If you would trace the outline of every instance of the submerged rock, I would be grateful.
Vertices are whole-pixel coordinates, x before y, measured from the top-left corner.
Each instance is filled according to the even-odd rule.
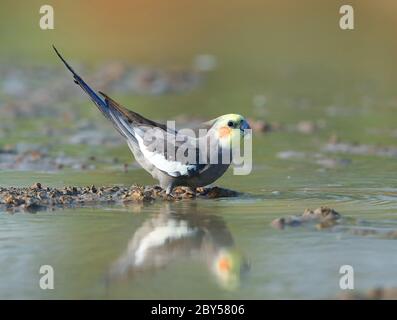
[[[94,186],[80,187],[71,187],[57,188],[43,187],[41,183],[36,183],[29,187],[18,188],[16,187],[4,188],[0,187],[0,210],[15,211],[22,211],[35,212],[40,210],[51,209],[59,207],[70,207],[101,204],[108,203],[117,204],[140,203],[150,203],[157,200],[168,201],[174,201],[197,198],[212,199],[226,197],[235,197],[239,195],[238,192],[217,187],[203,187],[193,190],[187,187],[178,187],[174,188],[172,195],[166,195],[164,190],[158,186],[138,186],[134,185],[129,187],[123,186],[106,186],[98,187]]]
[[[376,288],[368,290],[369,291],[359,293],[350,291],[348,292],[344,292],[338,296],[339,299],[344,300],[396,300],[397,298],[397,288],[395,287],[387,288],[383,288],[379,287],[381,288]]]
[[[341,217],[341,215],[333,209],[328,207],[323,206],[314,210],[310,209],[305,209],[302,215],[293,216],[278,218],[272,221],[271,224],[274,228],[281,230],[288,226],[291,227],[299,226],[309,222],[316,223],[316,228],[321,229],[328,228],[334,226],[338,222]]]
[[[302,121],[297,124],[296,126],[296,130],[301,133],[306,134],[313,134],[314,132],[318,130],[318,126],[314,122],[307,120],[306,121]]]
[[[310,209],[305,209],[301,215],[292,215],[275,219],[271,222],[271,226],[276,229],[282,230],[288,227],[294,227],[306,225],[315,226],[317,230],[332,229],[332,231],[336,231],[346,235],[351,235],[363,237],[370,237],[378,239],[397,240],[397,230],[391,230],[388,228],[384,228],[377,226],[373,226],[370,221],[366,221],[349,217],[343,217],[333,209],[328,207],[323,206],[314,210]]]
[[[386,239],[393,240],[397,239],[397,230],[384,230],[383,228],[365,227],[359,227],[361,226],[357,227],[345,228],[344,230],[353,235],[367,237],[374,237],[380,239]]]

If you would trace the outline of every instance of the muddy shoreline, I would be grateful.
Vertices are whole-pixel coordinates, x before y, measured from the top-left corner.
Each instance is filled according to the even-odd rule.
[[[206,199],[212,199],[237,196],[241,194],[232,190],[216,187],[202,187],[195,190],[185,187],[176,187],[173,191],[172,196],[166,195],[164,190],[158,186],[105,186],[97,187],[93,185],[84,187],[69,186],[62,188],[45,187],[40,183],[36,183],[30,187],[0,187],[0,209],[9,212],[16,212],[21,211],[34,212],[59,208],[78,207],[92,205],[117,204],[140,203],[152,203],[156,201],[177,201],[197,198]]]

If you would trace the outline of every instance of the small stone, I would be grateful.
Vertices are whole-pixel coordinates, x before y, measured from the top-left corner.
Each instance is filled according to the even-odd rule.
[[[38,182],[34,184],[31,186],[31,189],[42,189],[42,187],[41,183]]]
[[[12,204],[14,201],[14,197],[11,195],[7,195],[4,199],[4,203],[7,204]]]
[[[251,127],[254,132],[268,132],[272,131],[272,127],[270,123],[266,122],[263,120],[259,120],[249,119],[248,121]]]
[[[238,193],[234,191],[217,187],[212,187],[214,188],[210,188],[210,190],[206,194],[208,198],[213,198],[230,197],[234,197],[238,195]]]
[[[285,226],[289,226],[293,227],[302,225],[304,223],[312,222],[316,222],[316,228],[320,230],[332,227],[337,223],[341,216],[334,209],[327,207],[323,206],[318,208],[314,210],[306,208],[301,215],[295,216],[290,216],[286,218],[279,218],[272,221],[271,224],[274,228],[280,229],[280,230],[285,228]]]
[[[317,126],[311,121],[302,121],[297,124],[297,131],[301,133],[307,134],[311,134],[315,132],[317,128]]]
[[[196,195],[204,198],[231,197],[238,195],[238,193],[230,190],[216,187],[212,188],[197,188],[197,191],[187,187],[180,187],[174,188],[172,196],[166,196],[165,190],[158,186],[136,186],[126,187],[112,186],[108,187],[104,186],[96,188],[94,185],[85,187],[75,187],[67,186],[60,189],[47,187],[43,188],[41,184],[37,183],[30,187],[26,188],[0,188],[0,209],[3,204],[5,210],[9,210],[13,211],[20,210],[25,210],[31,212],[48,209],[53,209],[54,207],[83,205],[108,202],[117,203],[124,203],[133,202],[137,203],[144,202],[153,202],[154,200],[177,201],[185,199],[193,199]]]
[[[271,222],[271,226],[277,229],[281,230],[285,228],[285,218],[278,218],[276,219],[275,219]]]
[[[336,144],[340,142],[340,140],[338,136],[336,135],[338,134],[332,133],[328,140],[329,145],[330,144]]]
[[[328,219],[335,220],[340,218],[340,214],[333,209],[328,207],[323,206],[314,210],[314,214],[319,217],[323,219]]]
[[[196,192],[201,195],[204,194],[205,190],[205,188],[203,187],[198,187],[197,189],[196,187]]]
[[[338,296],[339,299],[344,300],[378,300],[396,300],[397,298],[397,288],[395,287],[388,288],[384,288],[378,287],[380,288],[375,288],[371,289],[366,292],[345,292],[339,295]]]

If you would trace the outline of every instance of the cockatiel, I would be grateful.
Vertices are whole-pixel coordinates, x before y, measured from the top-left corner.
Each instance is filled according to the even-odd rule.
[[[191,260],[204,263],[223,289],[233,290],[238,287],[242,276],[246,274],[250,267],[249,261],[236,245],[231,233],[222,217],[202,212],[198,213],[194,203],[189,202],[184,206],[172,206],[168,203],[161,207],[159,213],[149,218],[138,228],[134,232],[124,253],[112,264],[107,278],[108,282],[137,278],[141,278],[143,275],[161,270],[168,266],[172,267],[172,263],[185,263]]]
[[[236,114],[230,114],[224,115],[205,123],[203,129],[209,128],[205,135],[198,137],[174,129],[146,118],[135,112],[125,108],[100,91],[96,93],[73,69],[60,54],[57,49],[53,47],[56,53],[74,77],[74,82],[80,86],[88,95],[98,108],[124,138],[138,163],[157,180],[162,188],[166,190],[167,195],[171,194],[174,187],[179,186],[186,186],[194,189],[211,184],[225,173],[232,161],[232,150],[233,142],[249,132],[250,126],[243,116]]]

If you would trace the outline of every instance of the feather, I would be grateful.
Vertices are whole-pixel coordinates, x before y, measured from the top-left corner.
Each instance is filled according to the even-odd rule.
[[[68,70],[72,73],[74,78],[74,82],[80,86],[89,96],[91,99],[99,109],[104,115],[105,117],[109,119],[109,111],[107,106],[104,100],[97,95],[96,93],[74,70],[66,61],[58,51],[54,45],[53,44],[53,48],[58,56],[65,65]]]
[[[128,123],[132,125],[144,125],[152,127],[156,127],[160,128],[165,131],[167,131],[167,129],[166,125],[158,123],[154,121],[148,119],[135,112],[128,109],[122,106],[104,93],[100,91],[98,92],[104,97],[106,104],[110,110],[116,110],[127,119]]]
[[[196,153],[196,158],[194,163],[183,163],[177,160],[171,160],[169,156],[171,151],[176,156],[179,147],[185,146],[184,142],[176,141],[177,131],[167,128],[167,126],[146,118],[141,115],[122,106],[104,93],[99,91],[100,96],[79,76],[60,54],[54,45],[53,47],[56,53],[66,67],[73,75],[74,81],[88,94],[91,99],[108,120],[112,122],[114,126],[127,141],[132,151],[134,152],[134,148],[131,148],[132,144],[139,149],[146,161],[150,163],[159,170],[173,177],[189,177],[199,174],[201,170],[205,168],[207,164],[199,164],[198,159],[199,150],[193,143],[197,143],[196,139],[186,136],[192,143],[189,147],[195,149]],[[144,139],[146,132],[151,129],[156,129],[161,131],[160,137],[155,136],[159,143],[164,143],[163,146],[167,146],[167,150],[162,149],[162,151],[152,150],[146,143]],[[212,124],[218,119],[214,119],[212,122],[208,122],[207,126]]]

